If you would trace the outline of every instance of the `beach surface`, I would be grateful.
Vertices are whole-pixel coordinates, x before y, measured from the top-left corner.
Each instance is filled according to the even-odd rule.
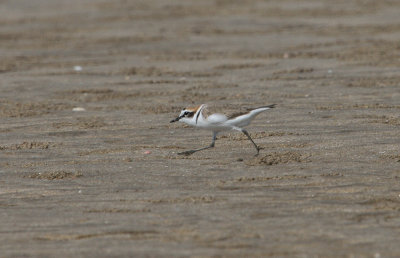
[[[0,11],[0,257],[183,257],[400,257],[400,137],[400,1],[318,1],[272,0],[216,1],[42,0],[2,0]],[[278,104],[275,108],[260,114],[247,129],[256,143],[263,148],[255,158],[255,149],[245,135],[233,131],[218,135],[215,148],[188,156],[176,155],[180,152],[211,144],[212,133],[192,128],[181,123],[168,123],[185,107],[197,106],[204,103],[221,112],[232,113],[263,105]]]

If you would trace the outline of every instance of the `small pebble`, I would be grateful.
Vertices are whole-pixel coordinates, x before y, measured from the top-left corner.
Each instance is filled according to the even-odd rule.
[[[73,69],[75,71],[82,71],[82,67],[80,66],[74,66]]]
[[[126,157],[128,158],[124,158],[123,161],[128,162],[132,162],[133,161],[132,158]]]
[[[144,154],[149,155],[147,154],[151,154],[151,151],[147,151],[149,150],[145,151],[144,150]]]

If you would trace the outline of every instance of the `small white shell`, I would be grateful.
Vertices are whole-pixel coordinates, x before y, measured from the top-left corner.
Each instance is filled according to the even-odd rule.
[[[72,111],[77,112],[87,111],[86,110],[86,109],[82,107],[76,107],[72,109]]]

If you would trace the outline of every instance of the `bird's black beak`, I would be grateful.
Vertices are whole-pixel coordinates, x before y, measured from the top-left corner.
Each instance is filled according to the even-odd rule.
[[[178,117],[170,121],[170,123],[176,122],[180,120],[181,118],[182,117]]]

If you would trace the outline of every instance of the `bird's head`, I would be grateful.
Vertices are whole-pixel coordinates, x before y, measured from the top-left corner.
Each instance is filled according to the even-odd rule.
[[[201,109],[206,105],[202,105],[194,108],[183,108],[180,113],[178,117],[170,121],[170,123],[177,122],[177,121],[188,122],[192,121],[197,113],[201,111]]]

